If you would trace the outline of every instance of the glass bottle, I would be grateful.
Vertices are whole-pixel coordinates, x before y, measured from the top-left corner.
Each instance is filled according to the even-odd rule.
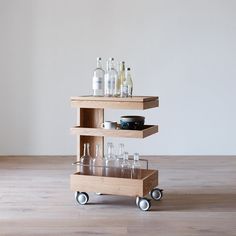
[[[115,176],[114,170],[115,164],[115,162],[114,147],[113,143],[109,142],[108,144],[107,142],[107,153],[105,157],[105,175],[108,176]]]
[[[115,83],[117,79],[117,72],[114,67],[114,58],[109,58],[109,61],[108,59],[107,64],[105,78],[105,96],[107,96],[109,97],[114,95],[115,93]]]
[[[128,97],[128,85],[126,77],[125,68],[126,67],[123,67],[124,73],[123,71],[123,76],[121,80],[120,91],[120,96],[123,97]]]
[[[133,159],[134,158],[132,165],[131,176],[131,178],[136,179],[140,179],[141,177],[141,164],[139,160],[139,155],[138,153],[134,153]]]
[[[85,143],[84,146],[84,151],[83,155],[80,160],[81,164],[81,168],[80,169],[81,173],[85,175],[89,175],[92,174],[92,169],[93,159],[90,155],[90,148],[89,150],[90,146],[89,143]]]
[[[121,164],[121,177],[126,178],[131,178],[131,167],[130,163],[128,159],[128,152],[125,152],[123,158],[123,160]]]
[[[117,77],[115,81],[114,95],[115,97],[119,97],[120,95],[121,78],[121,68],[119,63],[117,63]]]
[[[130,71],[130,68],[127,68],[126,71],[126,84],[127,88],[128,92],[127,90],[128,94],[128,97],[132,97],[133,91],[133,83]]]
[[[121,175],[121,164],[123,160],[124,152],[124,144],[122,143],[121,142],[118,146],[118,150],[115,161],[115,173],[116,177],[120,177]]]
[[[93,96],[104,96],[104,76],[105,72],[102,68],[101,58],[99,56],[97,59],[97,66],[95,70],[94,69],[93,80]]]
[[[96,146],[96,151],[95,158],[93,160],[93,175],[102,176],[104,175],[104,171],[105,163],[104,158],[100,156],[99,152],[99,148],[100,150],[98,143]]]
[[[120,70],[119,74],[120,88],[120,96],[123,97],[124,97],[124,93],[126,89],[125,89],[124,85],[125,77],[125,63],[124,61],[120,63]]]

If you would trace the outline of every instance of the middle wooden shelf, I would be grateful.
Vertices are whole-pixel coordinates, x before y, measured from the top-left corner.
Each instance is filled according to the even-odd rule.
[[[133,130],[117,129],[113,129],[95,128],[83,127],[79,126],[75,126],[72,128],[71,129],[71,133],[73,134],[87,136],[105,136],[116,137],[135,138],[144,138],[149,136],[158,132],[158,125],[144,125],[144,129],[142,130]]]

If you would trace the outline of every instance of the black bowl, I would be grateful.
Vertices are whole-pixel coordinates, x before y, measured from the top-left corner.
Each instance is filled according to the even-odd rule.
[[[120,127],[121,129],[132,130],[142,130],[144,126],[145,117],[139,116],[121,116],[120,121]]]

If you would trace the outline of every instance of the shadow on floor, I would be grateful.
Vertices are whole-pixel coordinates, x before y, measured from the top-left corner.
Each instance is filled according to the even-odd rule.
[[[160,211],[164,212],[169,211],[167,212],[174,211],[172,212],[181,211],[198,211],[205,212],[209,211],[214,212],[222,212],[220,211],[235,212],[236,210],[236,194],[228,194],[230,193],[225,194],[219,193],[220,194],[215,193],[213,194],[209,193],[199,194],[185,194],[165,193],[163,197],[160,201],[151,200],[151,206],[150,211]],[[120,196],[106,195],[101,195],[99,196],[93,195],[87,205],[98,205],[102,207],[106,207],[111,205],[116,208],[119,208],[123,206],[130,208],[133,208],[135,204],[135,198],[133,197]]]
[[[236,194],[230,194],[228,193],[224,194],[220,193],[216,193],[212,194],[213,193],[195,194],[181,194],[167,193],[167,195],[166,193],[161,201],[152,201],[152,206],[151,210],[156,211],[207,211],[216,212],[223,211],[232,212],[236,211]]]

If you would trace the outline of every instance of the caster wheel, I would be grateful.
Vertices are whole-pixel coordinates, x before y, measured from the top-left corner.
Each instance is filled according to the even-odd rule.
[[[145,198],[140,198],[139,202],[138,203],[139,208],[143,211],[148,211],[151,206],[151,204],[150,200],[149,200]]]
[[[75,194],[75,198],[77,202],[81,205],[85,205],[88,201],[89,199],[89,195],[85,192],[78,192]]]
[[[140,196],[139,198],[137,195],[136,200],[136,205],[139,207]]]
[[[153,189],[150,193],[150,194],[153,199],[157,201],[161,200],[162,196],[163,198],[163,192],[162,194],[163,190],[162,189],[157,188]]]

